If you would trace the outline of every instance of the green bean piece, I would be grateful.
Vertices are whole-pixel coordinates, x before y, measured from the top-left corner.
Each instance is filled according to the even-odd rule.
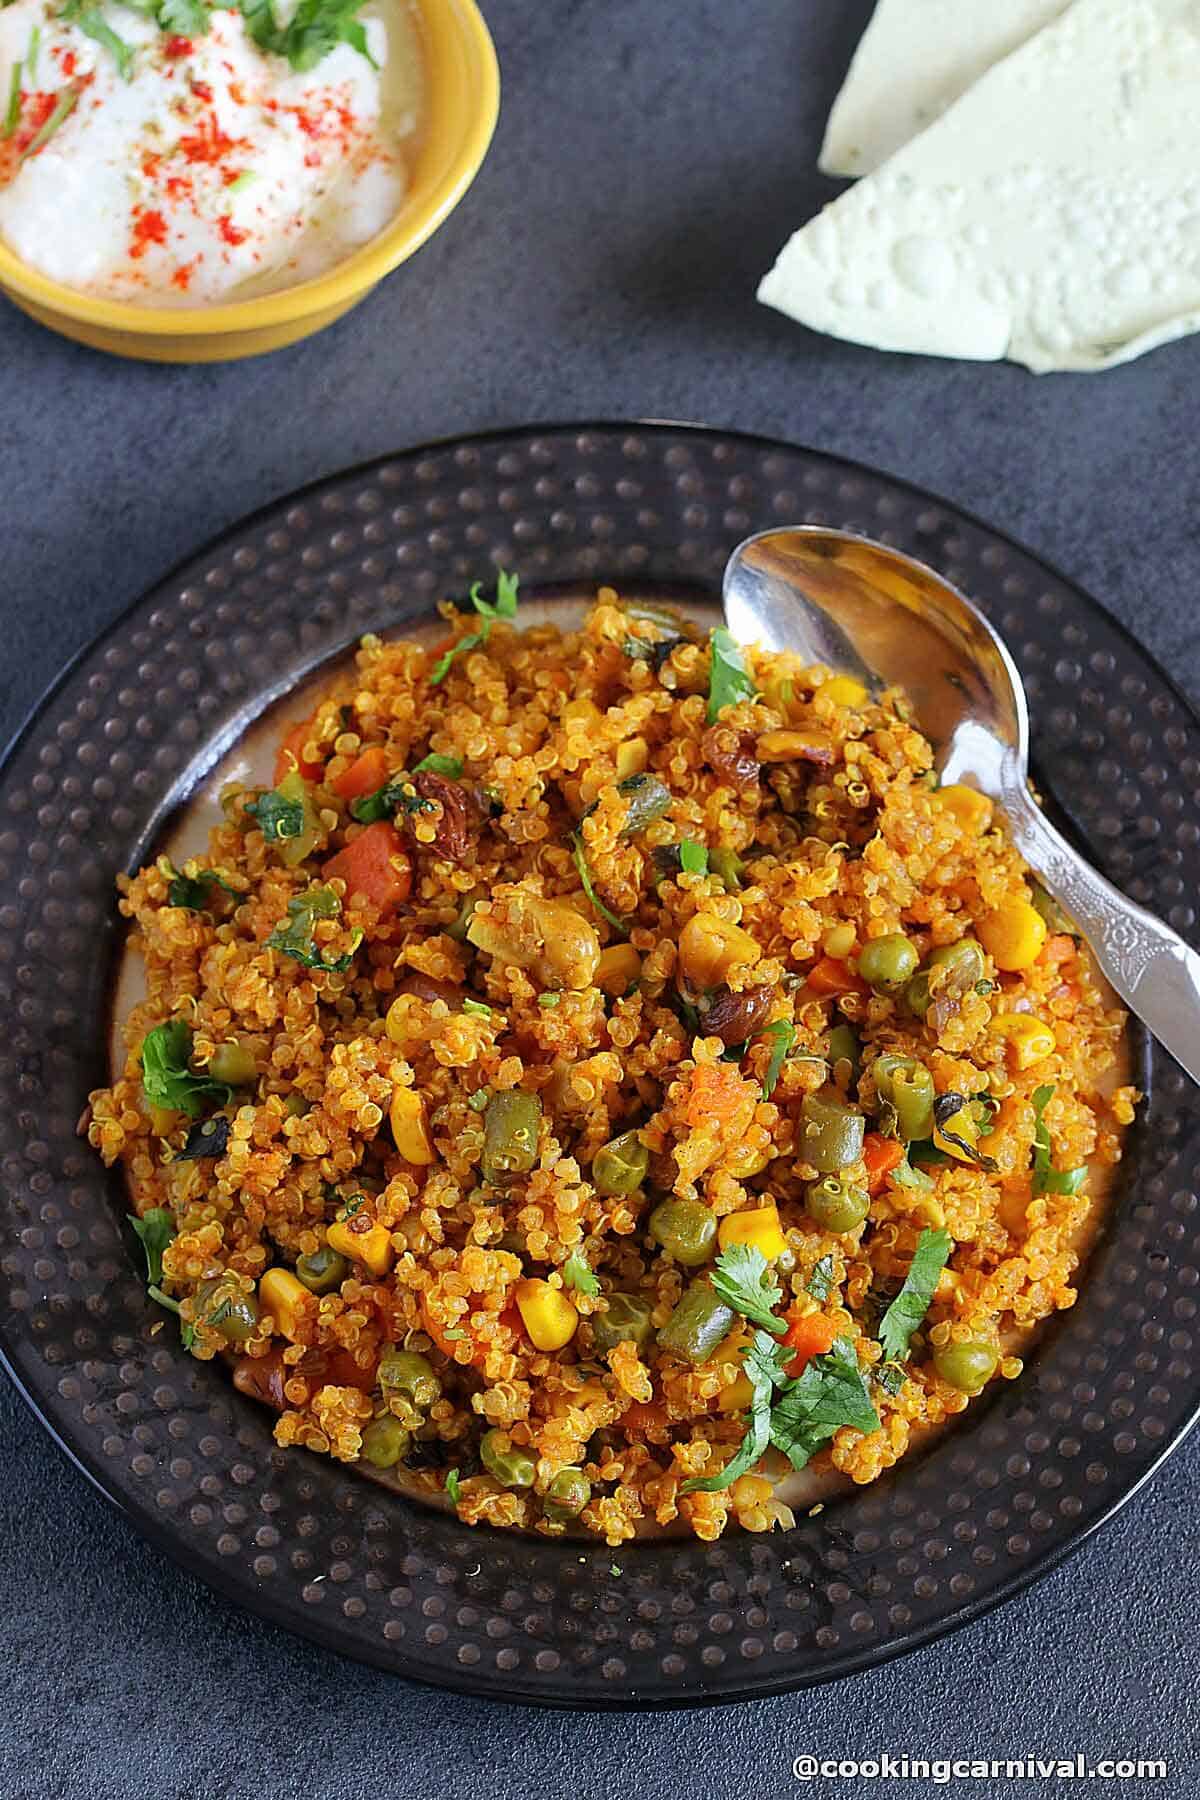
[[[628,801],[627,817],[619,836],[624,840],[630,840],[667,811],[671,804],[672,798],[670,791],[657,776],[640,773],[629,776],[617,783],[617,792]]]
[[[644,1182],[649,1162],[649,1150],[641,1143],[638,1131],[632,1130],[621,1134],[610,1141],[597,1152],[592,1165],[592,1181],[598,1192],[608,1197],[627,1196],[639,1191]]]
[[[229,1343],[243,1343],[251,1336],[259,1320],[260,1310],[255,1294],[245,1292],[230,1276],[219,1276],[203,1282],[197,1291],[195,1316],[197,1321],[213,1328]]]
[[[886,1053],[877,1058],[872,1066],[872,1073],[880,1099],[895,1109],[898,1133],[907,1142],[918,1141],[931,1136],[934,1122],[933,1113],[935,1094],[933,1079],[924,1065],[914,1059]]]
[[[556,1524],[564,1524],[580,1514],[591,1498],[591,1484],[580,1468],[566,1467],[559,1471],[550,1484],[543,1501],[543,1512],[546,1520]]]
[[[745,870],[745,864],[739,855],[729,846],[719,845],[709,850],[709,863],[711,871],[721,880],[728,892],[737,892],[742,886],[741,877]]]
[[[258,1070],[253,1055],[235,1040],[218,1046],[211,1056],[208,1066],[208,1072],[215,1080],[223,1082],[233,1087],[245,1087],[253,1085],[257,1081]]]
[[[362,1433],[360,1456],[375,1467],[383,1470],[391,1468],[407,1454],[411,1446],[411,1432],[398,1420],[388,1414],[384,1414],[367,1424]]]
[[[658,1335],[658,1344],[664,1350],[694,1365],[706,1362],[734,1324],[735,1314],[717,1295],[705,1278],[691,1283]]]
[[[480,1458],[484,1466],[502,1486],[508,1489],[527,1489],[533,1485],[536,1472],[535,1460],[526,1451],[510,1442],[506,1433],[499,1429],[492,1429],[485,1433],[480,1443]]]
[[[850,1079],[856,1080],[861,1068],[861,1051],[857,1034],[850,1025],[842,1023],[833,1026],[830,1032],[829,1049],[829,1060],[831,1067],[835,1069],[839,1063],[848,1063],[850,1067]]]
[[[481,1164],[484,1177],[491,1182],[502,1182],[530,1171],[536,1162],[541,1113],[541,1105],[537,1097],[517,1090],[508,1090],[492,1094],[484,1114],[484,1142]]]
[[[640,1356],[649,1346],[653,1335],[651,1302],[639,1295],[621,1292],[612,1292],[607,1295],[607,1309],[590,1316],[589,1321],[594,1345],[598,1353],[603,1355],[620,1343],[627,1341],[633,1342]]]
[[[441,1397],[442,1385],[430,1362],[424,1355],[389,1345],[383,1350],[378,1369],[378,1380],[386,1398],[403,1396],[425,1412]]]
[[[885,993],[899,992],[916,972],[919,960],[916,949],[903,934],[893,933],[869,940],[860,951],[858,959],[858,973],[875,990]]]
[[[700,1201],[672,1198],[662,1202],[650,1215],[648,1227],[651,1235],[664,1251],[685,1267],[698,1267],[710,1260],[714,1252],[717,1238],[717,1220],[710,1207]]]
[[[296,1277],[308,1291],[318,1295],[337,1291],[350,1272],[351,1264],[347,1258],[327,1245],[323,1245],[310,1254],[299,1256],[295,1266]]]
[[[826,1175],[819,1181],[810,1185],[806,1193],[806,1207],[814,1222],[823,1229],[842,1236],[853,1231],[864,1221],[870,1209],[870,1198],[865,1189],[848,1185],[835,1175]]]
[[[300,834],[279,840],[275,845],[283,862],[290,867],[295,867],[312,854],[322,836],[322,828],[313,798],[311,785],[296,770],[292,770],[279,784],[275,791],[287,801],[300,801],[303,813],[303,822]]]
[[[999,1352],[995,1346],[981,1342],[952,1342],[935,1349],[933,1358],[934,1366],[939,1376],[949,1384],[963,1393],[976,1394],[983,1388],[995,1372],[999,1359]]]
[[[865,1134],[865,1122],[862,1114],[836,1101],[809,1094],[802,1103],[803,1134],[798,1148],[801,1159],[823,1173],[833,1173],[861,1157]]]

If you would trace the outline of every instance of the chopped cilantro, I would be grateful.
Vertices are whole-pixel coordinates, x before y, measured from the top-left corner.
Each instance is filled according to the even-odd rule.
[[[765,1026],[759,1035],[773,1037],[775,1041],[761,1091],[763,1100],[769,1099],[776,1085],[784,1063],[795,1040],[795,1030],[793,1024],[787,1021],[776,1021]]]
[[[153,1287],[160,1285],[163,1278],[163,1252],[176,1235],[173,1216],[166,1208],[150,1208],[145,1215],[126,1214],[127,1219],[141,1243],[146,1259],[148,1284]]]
[[[876,1366],[873,1372],[874,1378],[880,1387],[894,1398],[902,1389],[907,1378],[906,1371],[901,1363],[889,1361]]]
[[[338,918],[342,905],[331,887],[317,885],[292,898],[287,905],[287,919],[279,923],[266,940],[267,947],[275,949],[313,970],[338,973],[348,969],[364,935],[357,927],[352,935],[351,948],[337,959],[327,959],[315,943],[314,930],[317,920]]]
[[[1055,1090],[1051,1083],[1037,1087],[1032,1097],[1036,1119],[1035,1126],[1032,1188],[1035,1194],[1047,1192],[1068,1195],[1078,1192],[1087,1178],[1088,1170],[1086,1165],[1067,1171],[1055,1170],[1051,1162],[1052,1146],[1048,1128],[1044,1120],[1044,1110]]]
[[[819,1259],[811,1271],[807,1283],[807,1292],[819,1303],[823,1303],[828,1297],[835,1283],[835,1265],[832,1253],[828,1253]]]
[[[468,1014],[489,1019],[492,1017],[492,1008],[487,1004],[468,997],[463,1000],[463,1011]]]
[[[711,1286],[721,1300],[755,1324],[777,1335],[783,1335],[787,1328],[785,1320],[775,1316],[772,1310],[782,1298],[782,1291],[761,1251],[753,1245],[735,1244],[720,1253],[710,1277]]]
[[[210,902],[209,889],[215,886],[239,901],[243,896],[214,870],[202,870],[194,878],[175,871],[168,885],[167,901],[169,905],[196,911],[207,911]]]
[[[356,17],[364,0],[301,0],[285,27],[278,24],[271,0],[241,0],[241,8],[248,32],[261,49],[285,57],[297,74],[309,71],[342,42],[348,43],[374,66],[362,22]]]
[[[470,600],[483,621],[479,630],[466,635],[440,657],[430,676],[431,685],[437,685],[443,680],[456,659],[468,651],[486,645],[493,621],[500,618],[511,619],[516,616],[519,578],[502,570],[498,572],[495,603],[486,602],[482,597],[479,583],[475,583],[470,590]]]
[[[906,1355],[912,1333],[924,1319],[938,1281],[953,1247],[952,1237],[943,1230],[924,1229],[920,1234],[907,1274],[899,1291],[888,1307],[880,1322],[879,1340],[887,1361],[898,1361]]]
[[[803,1468],[815,1453],[826,1445],[840,1428],[847,1425],[865,1433],[878,1430],[880,1424],[860,1370],[853,1342],[847,1338],[838,1338],[828,1353],[810,1359],[799,1377],[788,1383],[770,1414],[770,1443],[786,1455],[796,1469]]]
[[[352,800],[349,807],[350,814],[358,822],[368,824],[392,817],[394,813],[402,809],[407,810],[405,803],[411,796],[406,795],[404,780],[393,778],[372,793]],[[426,804],[422,803],[421,810],[426,810]]]
[[[709,725],[715,723],[723,709],[742,700],[752,698],[757,690],[747,669],[742,651],[726,628],[718,626],[711,634],[710,678],[706,720]]]
[[[708,853],[706,847],[686,837],[678,845],[681,872],[703,875],[708,873]]]
[[[591,1298],[597,1297],[600,1292],[600,1284],[583,1254],[576,1250],[571,1252],[561,1269],[564,1284],[573,1288]]]
[[[459,1469],[455,1468],[447,1471],[445,1477],[445,1492],[453,1504],[458,1506],[461,1496],[461,1485]]]
[[[210,7],[206,0],[159,0],[156,12],[157,23],[165,33],[189,39],[193,39],[207,35],[210,25]]]
[[[181,1111],[194,1118],[202,1111],[206,1099],[228,1102],[232,1092],[229,1086],[206,1075],[195,1074],[189,1067],[191,1032],[184,1019],[175,1019],[154,1028],[144,1037],[141,1053],[144,1092],[150,1105],[174,1111]]]
[[[627,934],[626,924],[606,906],[596,893],[587,860],[583,840],[580,834],[576,833],[572,835],[572,855],[585,895],[594,907],[624,938]]]
[[[442,755],[438,753],[430,753],[414,766],[412,773],[430,772],[451,779],[458,779],[463,773],[463,762],[459,757]]]
[[[266,843],[275,844],[302,837],[306,827],[305,810],[302,798],[289,798],[279,789],[265,790],[257,799],[246,803],[245,811],[257,820]]]

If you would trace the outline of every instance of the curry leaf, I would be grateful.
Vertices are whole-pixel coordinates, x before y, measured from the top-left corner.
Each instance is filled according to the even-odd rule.
[[[912,1333],[924,1319],[938,1282],[953,1247],[951,1235],[943,1230],[926,1229],[921,1232],[904,1282],[884,1314],[880,1323],[879,1340],[887,1361],[900,1360],[906,1355]]]
[[[445,1490],[452,1503],[457,1506],[461,1497],[461,1485],[459,1469],[455,1468],[447,1471],[445,1478]]]
[[[209,889],[214,886],[238,900],[242,898],[241,894],[214,870],[201,870],[194,878],[176,871],[168,886],[167,903],[172,906],[197,911],[206,911],[210,904]]]

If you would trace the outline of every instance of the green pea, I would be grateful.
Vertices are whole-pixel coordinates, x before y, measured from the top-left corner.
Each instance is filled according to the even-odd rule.
[[[919,959],[915,948],[903,934],[893,933],[869,940],[863,947],[858,957],[858,973],[874,989],[886,993],[899,992],[916,972]]]
[[[204,1282],[197,1291],[196,1320],[216,1330],[228,1342],[243,1343],[252,1335],[259,1319],[260,1311],[256,1295],[244,1292],[230,1276],[219,1276]]]
[[[407,1454],[411,1446],[411,1433],[396,1419],[387,1413],[370,1422],[363,1430],[360,1455],[375,1467],[381,1469],[390,1469]]]
[[[510,1489],[525,1489],[532,1486],[535,1478],[536,1466],[534,1459],[524,1450],[510,1442],[506,1433],[498,1429],[492,1429],[485,1433],[480,1444],[480,1457],[484,1466],[503,1487]]]
[[[931,952],[926,960],[927,968],[949,967],[955,970],[957,978],[965,985],[970,985],[984,976],[985,968],[984,952],[975,938],[965,937],[956,943],[939,947]]]
[[[310,1109],[310,1102],[301,1094],[293,1090],[284,1101],[284,1113],[286,1117],[296,1118],[305,1116]]]
[[[719,845],[709,850],[709,863],[711,871],[723,882],[727,892],[735,892],[742,887],[741,877],[745,869],[745,864],[736,852],[728,846]]]
[[[865,1122],[862,1114],[838,1102],[807,1094],[802,1104],[803,1133],[798,1147],[801,1159],[823,1173],[835,1173],[838,1169],[856,1161],[861,1157],[865,1135]]]
[[[850,1064],[851,1079],[857,1079],[861,1064],[861,1053],[859,1041],[856,1033],[850,1025],[842,1023],[831,1027],[829,1043],[829,1060],[831,1067],[835,1069],[840,1062]]]
[[[692,1283],[684,1293],[667,1322],[658,1333],[658,1344],[664,1350],[694,1365],[705,1362],[728,1333],[734,1322],[735,1312],[720,1299],[705,1278]]]
[[[515,1090],[493,1093],[484,1112],[484,1142],[481,1164],[484,1177],[491,1182],[502,1182],[530,1171],[536,1162],[542,1105],[536,1096]]]
[[[580,1468],[566,1467],[559,1471],[548,1487],[543,1504],[544,1517],[549,1521],[558,1524],[563,1524],[579,1515],[591,1499],[591,1484]]]
[[[620,1292],[608,1293],[606,1310],[591,1315],[589,1320],[594,1346],[599,1354],[605,1354],[621,1342],[630,1341],[634,1343],[640,1355],[648,1348],[653,1335],[651,1302],[639,1295]]]
[[[981,1342],[953,1342],[935,1349],[933,1360],[938,1375],[950,1385],[962,1392],[969,1394],[977,1394],[994,1374],[999,1361],[999,1350],[992,1345]]]
[[[252,1086],[257,1080],[257,1066],[251,1053],[234,1040],[218,1046],[209,1061],[209,1073],[214,1079],[236,1087]]]
[[[641,1141],[637,1130],[630,1130],[611,1140],[597,1152],[592,1165],[592,1180],[598,1192],[608,1197],[627,1196],[639,1191],[644,1182],[649,1162],[649,1151]]]
[[[349,1273],[351,1265],[348,1259],[327,1245],[323,1245],[310,1254],[299,1256],[295,1266],[296,1277],[308,1291],[318,1295],[337,1291]]]
[[[442,1385],[428,1359],[419,1353],[390,1346],[383,1350],[378,1369],[378,1379],[385,1397],[401,1396],[408,1399],[421,1410],[427,1411],[441,1395]]]
[[[649,1216],[649,1232],[662,1249],[685,1267],[697,1267],[710,1260],[716,1243],[718,1226],[712,1210],[702,1202],[675,1198],[662,1202]]]
[[[839,1235],[853,1232],[865,1219],[869,1211],[870,1199],[866,1190],[846,1184],[836,1176],[829,1175],[809,1186],[806,1193],[806,1207],[814,1222],[823,1229]]]
[[[619,835],[624,840],[630,840],[666,812],[671,804],[671,792],[657,776],[640,773],[629,776],[617,783],[617,791],[628,803],[626,821]]]

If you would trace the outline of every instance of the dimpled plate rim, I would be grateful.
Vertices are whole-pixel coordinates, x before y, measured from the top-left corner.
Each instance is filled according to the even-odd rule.
[[[412,1678],[504,1700],[579,1708],[660,1708],[781,1693],[876,1664],[979,1616],[1058,1562],[1138,1488],[1194,1421],[1199,1403],[1197,1225],[1200,1095],[1143,1033],[1134,1041],[1148,1100],[1131,1139],[1108,1225],[1090,1260],[1076,1307],[1052,1322],[1022,1378],[991,1397],[925,1455],[781,1535],[608,1547],[503,1537],[393,1498],[337,1464],[274,1447],[269,1416],[233,1392],[221,1371],[190,1360],[154,1313],[138,1280],[117,1178],[106,1174],[73,1130],[88,1088],[100,1081],[117,932],[112,878],[135,863],[218,757],[265,705],[368,629],[399,630],[497,564],[517,568],[533,590],[609,581],[716,595],[727,551],[749,531],[804,520],[874,535],[929,562],[980,602],[1009,640],[1030,691],[1040,780],[1105,874],[1188,933],[1200,876],[1200,721],[1189,703],[1118,622],[1040,559],[955,507],[864,466],[780,442],[689,425],[601,423],[523,428],[429,445],[344,472],[263,509],[171,574],[73,662],[14,741],[0,776],[0,983],[10,1027],[0,1054],[0,1356],[35,1414],[76,1465],[155,1544],[241,1606],[336,1650]]]

